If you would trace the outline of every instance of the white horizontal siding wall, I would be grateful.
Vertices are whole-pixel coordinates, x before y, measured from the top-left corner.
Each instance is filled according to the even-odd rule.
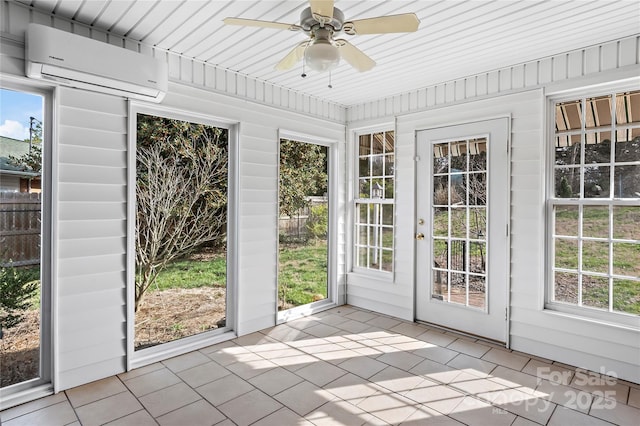
[[[58,239],[53,242],[57,256],[57,283],[55,327],[57,331],[54,382],[58,391],[123,371],[126,346],[126,317],[125,304],[126,270],[127,102],[122,98],[61,87],[58,92],[57,125],[57,168],[58,172],[57,199],[58,222],[53,226]]]

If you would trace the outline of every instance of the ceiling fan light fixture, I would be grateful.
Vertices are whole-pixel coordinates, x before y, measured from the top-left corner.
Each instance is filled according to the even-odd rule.
[[[328,40],[324,39],[317,39],[305,49],[304,60],[307,67],[319,72],[330,71],[336,68],[340,61],[340,54],[337,47]]]

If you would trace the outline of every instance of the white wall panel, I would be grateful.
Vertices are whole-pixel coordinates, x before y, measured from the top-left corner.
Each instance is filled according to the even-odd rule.
[[[95,365],[104,363],[124,369],[125,333],[124,329],[126,240],[124,232],[126,224],[126,101],[122,98],[61,87],[59,91],[58,128],[58,183],[60,187],[57,200],[59,222],[55,225],[58,232],[57,250],[58,256],[58,343],[60,352],[55,355],[57,367],[55,386],[58,391],[110,373],[96,369]],[[95,342],[94,328],[104,328],[102,341]],[[91,374],[84,377],[78,373],[79,368],[89,370],[94,367]]]
[[[58,237],[61,239],[96,238],[114,236],[126,236],[126,226],[122,221],[117,219],[113,220],[95,220],[81,222],[77,221],[64,221],[62,220],[58,222]],[[123,195],[123,199],[127,199]]]
[[[123,291],[121,284],[125,279],[125,271],[115,271],[111,272],[99,273],[89,275],[85,275],[74,277],[67,277],[65,280],[65,286],[58,291],[59,297],[63,297],[77,295],[85,293],[91,293],[109,290],[116,290]],[[91,282],[91,286],[87,286],[87,282]]]
[[[123,199],[126,194],[126,186],[104,185],[97,187],[94,185],[83,183],[60,183],[58,192],[60,201],[81,202],[117,202]]]

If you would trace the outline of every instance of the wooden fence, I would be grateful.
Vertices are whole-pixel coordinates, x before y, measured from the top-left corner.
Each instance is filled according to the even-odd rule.
[[[279,217],[279,233],[281,237],[292,237],[301,238],[306,237],[309,233],[308,229],[306,225],[307,224],[312,207],[320,205],[327,204],[327,198],[320,196],[312,196],[307,198],[311,205],[302,209],[294,215],[290,216],[283,215]]]
[[[41,194],[35,193],[0,192],[0,266],[13,266],[36,265],[40,263],[41,234]]]

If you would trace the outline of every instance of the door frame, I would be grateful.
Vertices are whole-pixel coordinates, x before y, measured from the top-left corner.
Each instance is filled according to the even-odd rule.
[[[506,255],[506,271],[505,300],[506,316],[504,333],[505,337],[504,343],[506,348],[510,348],[511,302],[510,294],[511,286],[511,215],[510,211],[511,205],[511,166],[512,118],[511,114],[506,114],[483,117],[474,117],[467,120],[448,121],[417,128],[413,131],[414,141],[413,145],[414,153],[414,167],[413,171],[414,187],[413,202],[414,206],[413,217],[413,286],[413,315],[414,321],[428,324],[433,327],[450,330],[444,327],[418,319],[418,260],[417,241],[415,237],[418,227],[418,170],[419,165],[418,150],[418,133],[448,127],[452,127],[503,119],[507,120],[506,138],[507,164],[506,202],[509,212],[507,216]],[[495,343],[495,341],[460,330],[451,330],[464,335],[468,335],[478,339]]]
[[[129,100],[127,107],[128,120],[127,151],[127,208],[126,325],[126,371],[144,366],[228,340],[237,336],[238,293],[237,289],[239,265],[237,251],[238,232],[237,215],[239,195],[239,124],[231,120],[164,105],[149,104],[141,101]],[[135,346],[135,241],[137,126],[137,114],[144,114],[202,124],[226,129],[228,133],[227,243],[226,310],[226,327],[211,330],[163,343],[136,351]]]
[[[59,97],[57,87],[47,83],[10,75],[3,75],[0,88],[35,95],[42,97],[43,116],[41,190],[40,275],[40,309],[38,377],[3,387],[0,396],[0,410],[4,410],[30,401],[56,393],[59,373],[59,360],[56,354],[58,347],[57,318],[57,300],[55,296],[58,292],[57,275],[58,253],[56,247],[58,212],[58,153],[56,112],[58,107]]]
[[[277,226],[276,244],[275,319],[276,325],[284,323],[337,306],[338,290],[338,259],[337,255],[338,239],[338,141],[331,139],[301,133],[280,128],[278,132],[277,148],[277,175],[279,183],[280,169],[280,143],[282,139],[287,139],[302,143],[312,144],[322,146],[327,148],[328,203],[329,201],[328,216],[327,249],[327,298],[322,300],[280,311],[278,309],[279,271],[279,226]],[[279,217],[279,194],[276,203],[276,217]]]

